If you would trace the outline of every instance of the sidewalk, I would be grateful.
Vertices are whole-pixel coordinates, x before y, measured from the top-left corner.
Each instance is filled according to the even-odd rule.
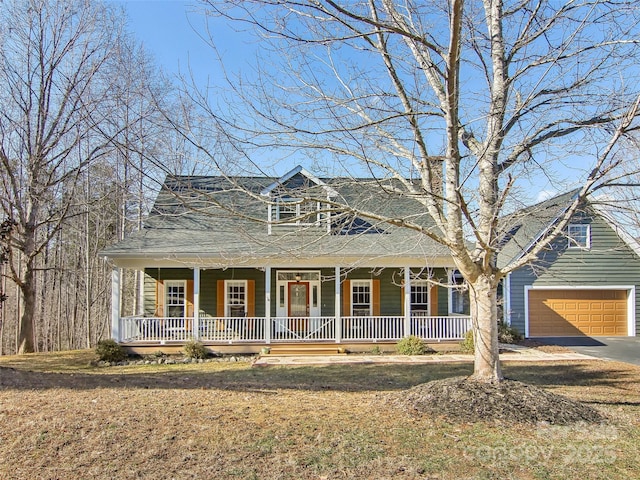
[[[426,364],[449,363],[473,363],[473,355],[467,354],[435,354],[415,356],[397,355],[382,355],[351,354],[347,355],[274,356],[268,355],[261,356],[254,362],[254,366],[317,365],[344,364]],[[500,354],[500,360],[504,362],[545,362],[598,360],[594,357],[574,352],[560,353],[548,353],[532,348],[509,345],[509,352]]]

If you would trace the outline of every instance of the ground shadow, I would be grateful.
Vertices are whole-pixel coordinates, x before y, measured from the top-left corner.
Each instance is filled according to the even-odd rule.
[[[94,373],[47,373],[0,367],[0,389],[27,390],[40,390],[59,389],[84,390],[108,388],[115,389],[158,389],[177,390],[184,389],[274,392],[280,390],[361,392],[367,391],[386,392],[403,390],[429,381],[458,376],[469,376],[472,372],[472,366],[467,364],[408,365],[346,365],[252,368],[236,368],[217,371],[204,371],[168,366],[166,371],[145,373],[118,373],[119,367],[106,367],[112,371],[106,372],[104,368]],[[546,388],[562,386],[601,386],[624,389],[631,384],[637,385],[640,380],[640,370],[630,369],[594,368],[592,362],[565,362],[556,364],[509,364],[504,367],[505,375],[509,378]]]
[[[542,344],[549,345],[555,345],[568,347],[575,346],[606,346],[606,344],[600,341],[595,338],[586,336],[573,336],[571,337],[537,337],[532,339]]]

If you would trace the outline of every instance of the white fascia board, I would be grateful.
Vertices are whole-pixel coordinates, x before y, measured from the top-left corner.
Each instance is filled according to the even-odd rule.
[[[330,187],[324,182],[301,166],[298,165],[294,168],[262,190],[260,193],[263,196],[269,196],[273,190],[287,181],[294,176],[300,173],[318,185],[323,187],[327,193],[327,197],[334,197],[338,195],[337,191]]]
[[[451,257],[434,257],[430,258],[420,257],[370,257],[329,256],[306,258],[284,257],[256,258],[232,258],[193,256],[185,255],[177,256],[172,254],[162,255],[155,254],[142,257],[120,256],[109,256],[110,261],[116,266],[120,268],[142,269],[147,268],[192,268],[197,267],[205,269],[248,268],[263,268],[267,267],[278,268],[334,268],[338,266],[345,268],[402,268],[406,267],[453,268],[454,264]]]
[[[519,254],[514,257],[506,264],[507,266],[514,262],[519,260],[533,248],[539,241],[558,221],[565,213],[571,204],[567,204],[557,216],[543,228],[539,231],[537,235],[521,250]]]

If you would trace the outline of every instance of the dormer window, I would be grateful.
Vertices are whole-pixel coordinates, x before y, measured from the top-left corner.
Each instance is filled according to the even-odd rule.
[[[322,212],[322,208],[327,208],[322,199],[329,200],[338,195],[337,191],[320,179],[310,173],[300,166],[298,166],[266,187],[259,193],[263,196],[271,198],[268,210],[268,233],[272,234],[272,228],[279,226],[324,226],[329,233],[331,226],[330,221],[331,215],[328,211]],[[305,197],[317,200],[305,200]]]
[[[320,220],[320,203],[313,201],[306,201],[301,199],[287,198],[281,198],[276,201],[272,208],[272,221],[282,224],[291,225],[317,225]]]
[[[590,224],[569,224],[568,229],[568,248],[585,249],[590,249]]]
[[[294,200],[279,200],[276,205],[275,212],[275,220],[279,222],[284,222],[288,223],[295,222],[296,217],[298,217],[299,204]]]

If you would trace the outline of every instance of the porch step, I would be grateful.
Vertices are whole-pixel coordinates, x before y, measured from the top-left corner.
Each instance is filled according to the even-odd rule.
[[[277,345],[271,347],[268,355],[275,356],[312,356],[319,355],[317,356],[336,355],[346,355],[344,348],[338,346],[326,345],[321,346],[317,345]]]

